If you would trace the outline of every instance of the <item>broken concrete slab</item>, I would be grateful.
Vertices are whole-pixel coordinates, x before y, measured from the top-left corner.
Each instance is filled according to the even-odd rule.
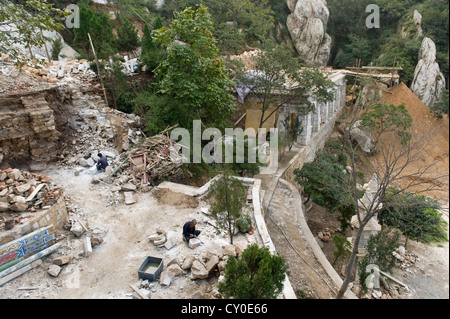
[[[177,245],[176,236],[174,232],[170,231],[169,231],[166,236],[167,241],[166,242],[164,246],[165,248],[169,250],[175,246]]]
[[[184,272],[178,264],[171,264],[167,269],[172,276],[173,277],[180,276],[184,274]]]
[[[133,192],[124,192],[125,200],[125,204],[127,205],[131,205],[136,203],[137,202],[135,196]]]
[[[160,276],[159,282],[161,286],[169,286],[173,278],[173,277],[170,271],[166,269],[166,270],[163,271]]]
[[[209,277],[209,273],[203,264],[201,263],[197,260],[195,260],[191,268],[191,278],[194,279],[205,279]]]
[[[80,237],[85,231],[85,230],[79,222],[74,222],[70,230],[76,237]]]
[[[195,249],[196,247],[200,246],[201,242],[200,240],[196,238],[193,238],[189,240],[189,244],[188,244],[191,249]]]
[[[188,256],[183,262],[182,267],[180,267],[184,270],[187,270],[191,268],[195,260],[195,257],[193,256]]]
[[[69,263],[71,259],[71,256],[65,255],[63,256],[57,257],[52,260],[52,263],[59,266],[64,265]]]
[[[125,183],[127,184],[122,185],[121,190],[125,192],[129,192],[136,191],[137,188],[136,185],[129,183]]]

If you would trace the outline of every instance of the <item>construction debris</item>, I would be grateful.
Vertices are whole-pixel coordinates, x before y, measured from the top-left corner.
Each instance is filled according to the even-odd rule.
[[[19,212],[17,213],[26,212],[34,213],[41,209],[48,209],[54,204],[62,194],[62,190],[53,184],[51,178],[43,174],[37,174],[31,173],[17,169],[8,168],[8,169],[0,171],[0,212]],[[15,219],[16,223],[20,223],[22,219],[27,217],[21,216]]]
[[[177,126],[172,126],[155,136],[146,138],[143,142],[138,144],[131,150],[127,152],[128,166],[134,178],[141,181],[141,184],[146,184],[150,182],[164,178],[178,172],[183,163],[183,158],[179,153],[180,146],[170,139],[167,132],[176,127]]]

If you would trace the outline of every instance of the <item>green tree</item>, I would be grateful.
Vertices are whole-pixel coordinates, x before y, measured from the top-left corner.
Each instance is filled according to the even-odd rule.
[[[400,137],[403,144],[406,144],[409,140],[411,136],[408,130],[412,125],[412,117],[408,112],[405,105],[396,106],[392,104],[388,105],[383,103],[377,103],[366,111],[361,118],[362,122],[361,125],[374,133],[373,140],[374,140],[375,148],[378,143],[381,136],[387,133],[393,133]]]
[[[449,115],[449,91],[448,89],[444,91],[441,98],[439,102],[433,105],[431,109],[435,115],[436,117],[441,118],[443,117],[443,114],[445,114]]]
[[[155,40],[152,36],[150,29],[146,23],[143,29],[143,33],[141,47],[141,61],[143,65],[147,65],[147,69],[153,71],[163,60],[165,56],[165,52],[156,44]],[[157,25],[155,22],[155,26]]]
[[[333,253],[334,259],[332,263],[333,268],[339,260],[340,263],[344,262],[350,257],[351,253],[351,243],[344,237],[338,235],[334,235],[336,236],[333,236],[332,240],[336,248],[336,249]]]
[[[223,176],[220,177],[211,184],[211,188],[208,197],[211,206],[210,211],[217,219],[219,227],[227,230],[230,239],[230,243],[233,244],[233,238],[236,228],[236,223],[242,216],[242,209],[246,202],[246,192],[245,188],[241,182],[230,175],[230,171],[225,168],[222,172]]]
[[[200,6],[197,10],[187,9],[177,14],[169,27],[164,27],[156,31],[157,41],[167,47],[167,56],[156,69],[158,93],[169,96],[176,101],[183,110],[185,117],[178,119],[181,127],[192,128],[192,120],[201,119],[204,125],[222,128],[227,126],[229,116],[234,112],[234,98],[228,91],[232,85],[224,66],[224,60],[218,55],[219,51],[211,31],[213,27],[212,19],[206,7]]]
[[[93,55],[89,39],[88,32],[90,35],[98,58],[102,59],[107,58],[116,53],[117,49],[117,40],[112,31],[108,16],[104,13],[100,17],[95,13],[93,9],[85,5],[80,5],[80,28],[74,28],[74,47],[78,50],[80,54],[84,55],[86,58],[93,59]]]
[[[118,49],[127,53],[136,49],[139,45],[139,39],[137,30],[131,22],[127,19],[123,19],[123,21],[117,31],[118,34],[117,39]]]
[[[367,277],[369,275],[366,270],[367,266],[371,264],[377,265],[381,271],[392,273],[392,270],[395,265],[396,258],[392,254],[400,245],[399,238],[400,240],[400,232],[389,228],[385,227],[378,234],[371,236],[366,247],[367,253],[359,263],[358,261],[359,276],[359,280],[363,287],[363,292],[367,289],[364,284]]]
[[[61,51],[63,47],[63,43],[60,37],[58,37],[53,41],[53,45],[51,54],[51,58],[54,60],[58,60],[60,51]]]
[[[317,204],[326,207],[332,211],[336,211],[340,205],[343,198],[345,198],[347,181],[343,172],[343,168],[331,154],[323,152],[319,154],[313,163],[305,163],[301,170],[297,169],[294,171],[295,177],[295,181],[303,187],[303,192],[307,198],[306,203],[310,198]]]
[[[219,292],[227,298],[240,299],[275,299],[282,292],[283,284],[287,271],[287,267],[285,261],[278,253],[272,255],[267,247],[259,248],[256,244],[252,244],[238,257],[230,257],[225,268],[225,280],[218,285]]]
[[[0,33],[0,53],[8,55],[18,64],[22,65],[28,60],[20,49],[20,45],[26,48],[31,52],[31,46],[42,47],[46,40],[41,36],[41,31],[59,31],[64,26],[57,20],[68,14],[60,9],[54,7],[45,0],[33,0],[21,1],[21,3],[16,3],[6,0],[0,0],[0,25],[4,28]]]
[[[442,214],[439,213],[440,206],[438,201],[429,197],[408,193],[399,194],[392,196],[391,201],[386,203],[383,209],[379,214],[379,218],[383,224],[398,228],[406,237],[405,247],[409,238],[415,240],[425,243],[442,242],[448,241],[446,233],[448,225],[442,218]]]

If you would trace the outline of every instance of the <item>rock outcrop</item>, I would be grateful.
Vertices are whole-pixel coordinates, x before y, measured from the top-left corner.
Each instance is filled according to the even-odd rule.
[[[434,42],[430,38],[426,37],[423,40],[419,55],[419,61],[416,67],[413,82],[412,80],[411,89],[418,98],[426,105],[430,107],[440,100],[441,97],[446,85],[444,76],[440,69],[439,65],[436,61],[436,47]]]
[[[329,11],[325,0],[299,0],[297,1],[289,0],[288,5],[292,13],[288,16],[286,24],[291,36],[294,45],[299,54],[308,66],[322,66],[326,65],[330,57],[331,45],[331,38],[326,32],[326,28],[329,16]]]

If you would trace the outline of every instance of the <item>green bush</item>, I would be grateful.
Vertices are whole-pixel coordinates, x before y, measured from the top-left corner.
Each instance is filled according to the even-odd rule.
[[[392,253],[400,246],[399,237],[400,239],[400,232],[386,227],[382,229],[379,233],[371,237],[368,242],[366,249],[367,249],[367,253],[362,260],[358,262],[359,276],[359,280],[362,285],[364,293],[367,291],[367,287],[365,287],[364,283],[369,273],[366,272],[367,265],[376,264],[381,271],[392,273],[392,270],[395,265],[395,258]]]
[[[239,229],[241,232],[246,233],[252,230],[252,222],[251,217],[247,214],[243,215],[241,217],[236,220],[236,225]]]
[[[443,242],[448,242],[446,231],[449,225],[442,219],[442,215],[438,210],[440,207],[438,201],[426,196],[417,195],[410,193],[405,193],[391,197],[389,202],[384,203],[385,206],[379,215],[379,219],[382,223],[392,227],[396,227],[407,237],[424,243]]]
[[[272,255],[267,247],[258,247],[257,244],[252,244],[238,257],[230,257],[227,262],[225,269],[225,280],[218,285],[219,292],[226,298],[241,299],[275,299],[282,291],[287,268],[285,261],[279,254]]]
[[[294,172],[296,182],[303,186],[305,195],[310,198],[317,204],[334,211],[341,205],[341,200],[345,197],[347,181],[344,172],[343,174],[344,167],[338,163],[336,157],[329,153],[324,152],[319,154],[313,163],[305,163],[301,170],[297,169]]]

